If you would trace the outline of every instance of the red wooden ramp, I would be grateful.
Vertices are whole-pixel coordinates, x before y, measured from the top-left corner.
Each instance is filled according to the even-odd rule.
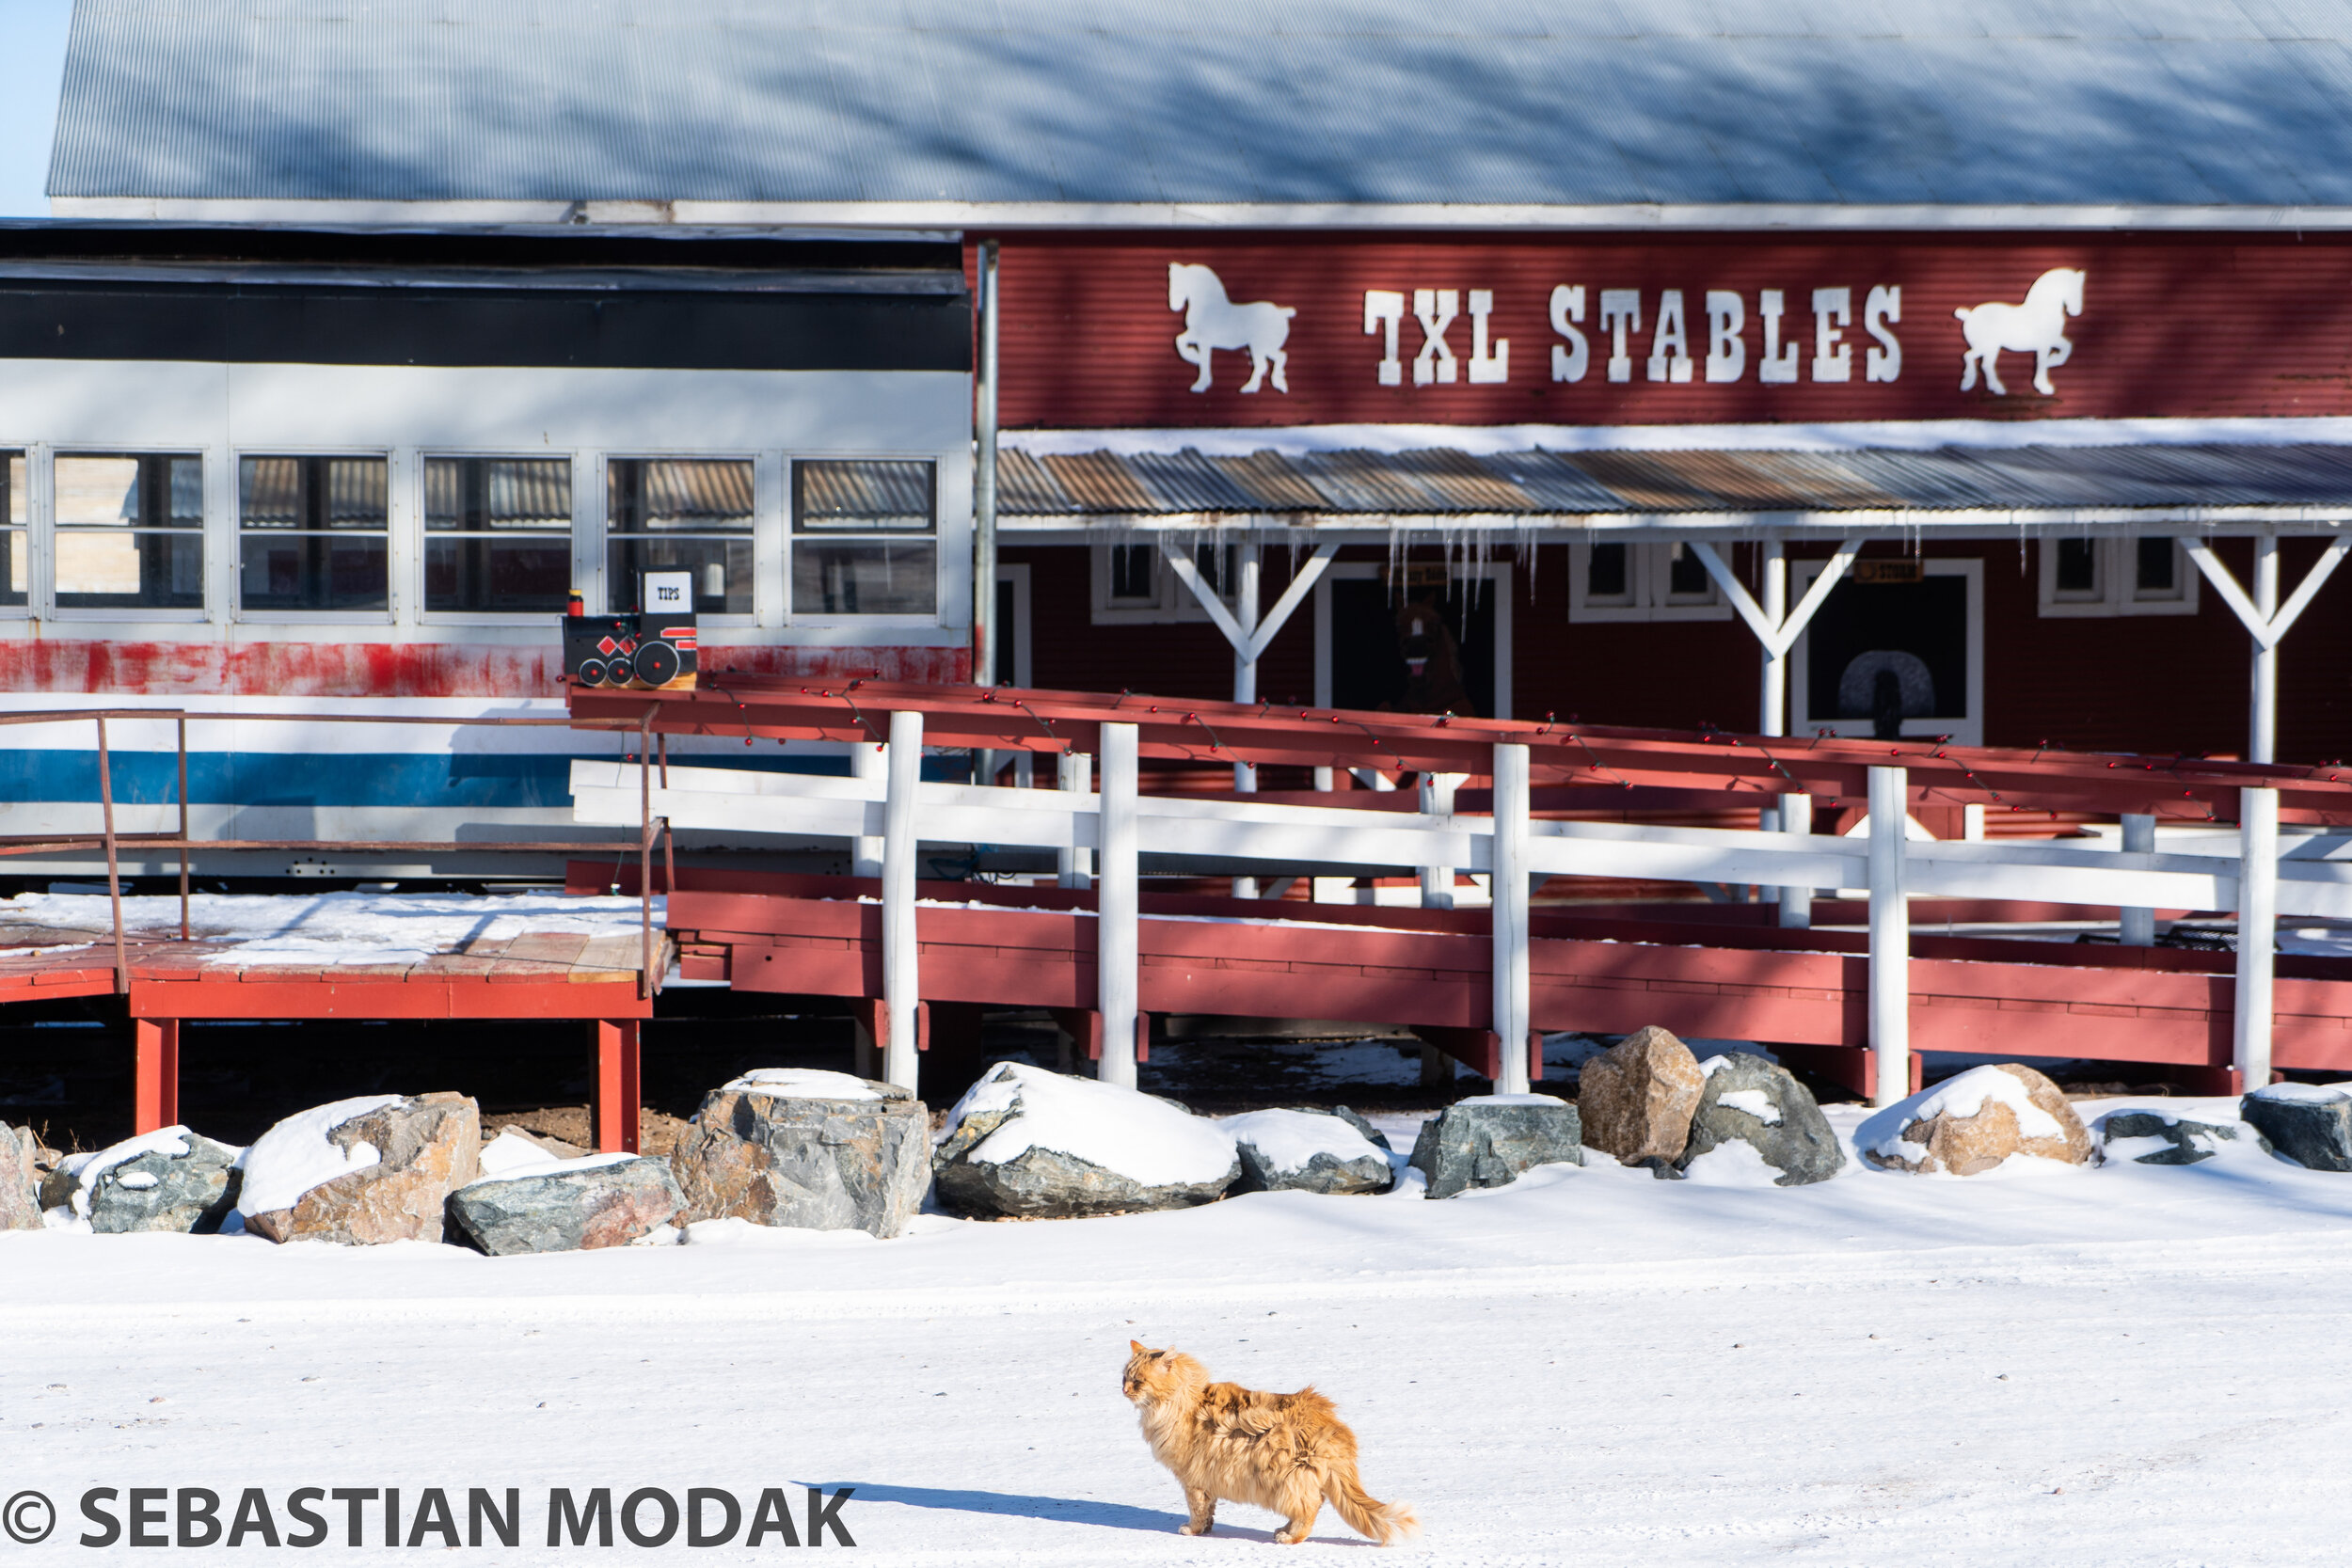
[[[1332,1019],[1410,1026],[1491,1078],[1501,1063],[1491,1018],[1491,942],[1487,913],[1145,895],[1140,926],[1140,1006],[1147,1012]],[[1753,1038],[1867,1097],[1875,1089],[1867,1037],[1867,940],[1860,932],[1780,930],[1761,907],[1741,925],[1725,910],[1535,913],[1532,926],[1532,1016],[1537,1030],[1621,1034],[1655,1022],[1687,1037]],[[2232,1092],[2232,959],[2230,954],[1916,934],[1911,966],[1914,1085],[1921,1051],[2074,1057],[2148,1064],[2211,1092]],[[847,998],[871,1009],[882,995],[882,917],[875,880],[684,869],[667,918],[686,977],[723,981],[738,989]],[[1091,893],[926,881],[918,889],[919,969],[925,1004],[1056,1009],[1082,1038],[1097,999]],[[2352,959],[2283,957],[2277,980],[2277,1066],[2293,1069],[2352,1070]],[[602,891],[612,867],[580,863],[574,877]],[[1541,1077],[1540,1045],[1531,1041],[1531,1078]]]

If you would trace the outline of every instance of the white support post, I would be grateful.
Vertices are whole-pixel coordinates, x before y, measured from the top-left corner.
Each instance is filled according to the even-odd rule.
[[[2249,761],[2269,764],[2276,760],[2277,682],[2278,663],[2277,639],[2258,639],[2252,657]],[[2253,602],[2257,612],[2266,624],[2276,623],[2279,601],[2280,564],[2276,536],[2265,536],[2256,541]]]
[[[1765,641],[1762,650],[1761,734],[1777,736],[1785,733],[1787,695],[1786,667],[1788,646],[1774,640]],[[1762,545],[1762,598],[1760,608],[1765,623],[1777,629],[1787,621],[1787,563],[1782,541],[1773,538]]]
[[[1775,538],[1762,545],[1762,603],[1750,594],[1711,543],[1694,541],[1692,548],[1721,592],[1758,641],[1762,657],[1758,734],[1772,737],[1786,734],[1788,657],[1796,641],[1858,555],[1862,540],[1844,539],[1793,611],[1788,606],[1788,565],[1783,543]],[[1811,889],[1778,888],[1779,925],[1786,929],[1810,927]],[[1812,819],[1811,801],[1808,796],[1783,795],[1775,827],[1784,832],[1809,833]]]
[[[1138,730],[1132,724],[1102,725],[1097,970],[1104,1040],[1097,1076],[1104,1082],[1134,1088],[1136,1081],[1136,1043],[1138,1008],[1139,876],[1137,826]]]
[[[2333,539],[2284,604],[2280,603],[2280,564],[2275,536],[2255,540],[2255,588],[2250,597],[2205,541],[2185,542],[2183,547],[2211,585],[2240,620],[2254,641],[2250,684],[2249,760],[2265,764],[2276,761],[2277,646],[2352,548],[2352,539]]]
[[[2277,907],[2279,790],[2249,787],[2240,790],[2241,861],[2239,874],[2233,1057],[2246,1093],[2266,1086],[2272,1076],[2274,948]]]
[[[889,1083],[914,1091],[917,1084],[916,1024],[919,991],[916,895],[917,828],[915,819],[922,752],[923,718],[919,711],[898,711],[891,715],[886,752],[887,775],[882,857],[882,927],[883,999],[887,1017],[883,1056],[884,1076]]]
[[[2129,854],[2153,854],[2155,847],[2155,816],[2143,814],[2125,814],[2121,818],[2121,851]],[[2119,939],[2122,945],[2148,947],[2154,943],[2154,909],[2146,907],[2121,909]]]
[[[1057,849],[1057,884],[1064,889],[1084,890],[1091,883],[1092,849],[1074,842]],[[1057,785],[1062,791],[1083,795],[1092,790],[1091,757],[1085,753],[1065,751],[1057,758]]]
[[[883,873],[883,838],[871,835],[859,835],[851,840],[851,875],[860,878],[880,878]],[[856,742],[851,747],[852,774],[860,779],[882,780],[887,777],[885,749],[881,743]]]
[[[1868,992],[1869,1044],[1875,1057],[1874,1104],[1891,1105],[1908,1094],[1910,1071],[1909,1018],[1909,927],[1904,883],[1905,830],[1908,817],[1906,768],[1874,766],[1868,769],[1867,799],[1869,816],[1868,883],[1869,901]]]
[[[1423,773],[1420,778],[1420,811],[1430,827],[1441,830],[1449,825],[1454,807],[1454,796],[1461,775]],[[1455,867],[1449,865],[1425,865],[1419,868],[1421,906],[1425,909],[1452,910],[1454,906]]]
[[[1493,1085],[1496,1094],[1527,1093],[1531,1003],[1528,854],[1531,791],[1530,751],[1524,744],[1498,744],[1494,747],[1493,785],[1492,911],[1493,1027],[1499,1040],[1500,1067]]]
[[[1257,700],[1257,665],[1261,647],[1257,641],[1260,614],[1262,547],[1252,542],[1236,546],[1234,620],[1245,637],[1234,652],[1233,701],[1240,705]],[[1249,794],[1257,791],[1257,773],[1254,765],[1237,759],[1233,765],[1233,787],[1237,793]],[[1255,899],[1259,894],[1259,879],[1253,875],[1232,879],[1232,894],[1236,898]]]
[[[1783,887],[1778,890],[1778,924],[1781,928],[1804,929],[1810,927],[1813,890],[1809,887]],[[1804,835],[1811,833],[1813,817],[1813,798],[1808,794],[1789,794],[1780,797],[1780,829],[1787,833]]]

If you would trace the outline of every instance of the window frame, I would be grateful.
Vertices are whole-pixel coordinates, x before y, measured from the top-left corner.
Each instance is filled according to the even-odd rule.
[[[764,453],[749,451],[644,451],[630,449],[597,449],[585,454],[595,477],[594,531],[595,580],[600,587],[604,612],[611,613],[623,598],[620,586],[612,581],[612,546],[617,538],[660,537],[647,534],[619,535],[612,529],[612,466],[617,462],[740,462],[751,468],[752,504],[748,525],[739,535],[679,535],[690,538],[714,537],[741,538],[752,547],[750,588],[752,608],[748,612],[697,610],[698,625],[748,628],[765,624],[760,613],[766,591],[761,583],[768,557],[763,539],[763,520],[770,507],[763,490]],[[582,488],[576,476],[574,486],[575,538],[585,531],[581,500]],[[783,501],[787,535],[791,531],[788,462]],[[789,561],[787,557],[783,589],[787,607],[790,595]],[[935,517],[931,536],[937,537],[938,525]],[[934,477],[934,513],[938,508]]]
[[[2058,583],[2058,544],[2085,538],[2077,532],[2045,533],[2037,540],[2038,615],[2042,618],[2110,618],[2122,616],[2193,615],[2199,612],[2201,573],[2187,554],[2185,536],[2160,530],[2137,531],[2090,535],[2097,589],[2091,597],[2060,597]],[[2169,597],[2145,596],[2137,587],[2137,549],[2142,539],[2168,538],[2172,542],[2177,591]]]
[[[432,610],[429,599],[429,546],[437,535],[429,524],[429,466],[435,460],[564,462],[567,467],[570,515],[564,534],[568,589],[577,587],[582,555],[583,502],[580,451],[551,448],[536,451],[501,448],[494,450],[467,450],[437,446],[421,446],[412,449],[416,488],[412,562],[417,626],[516,626],[541,625],[548,616],[561,617],[564,608],[560,604],[551,610]],[[601,526],[596,529],[596,549],[602,552]],[[461,532],[437,536],[466,537]],[[600,475],[597,500],[601,500]]]
[[[1964,717],[1933,721],[1949,724],[1951,744],[1981,747],[1986,721],[1985,657],[1985,560],[1980,557],[1932,557],[1922,560],[1923,577],[1959,577],[1965,580],[1964,618],[1968,642],[1964,666]],[[1788,731],[1791,736],[1809,737],[1821,729],[1846,738],[1870,738],[1872,722],[1867,719],[1815,718],[1809,711],[1810,625],[1790,647],[1788,669]],[[1821,559],[1790,560],[1788,594],[1791,603],[1801,602],[1828,564]],[[1905,721],[1925,725],[1929,720]]]
[[[1605,537],[1570,542],[1568,619],[1572,624],[1716,621],[1732,619],[1734,610],[1709,573],[1706,596],[1675,595],[1671,587],[1672,550],[1688,546],[1688,541],[1615,539]],[[1593,602],[1586,592],[1593,548],[1604,545],[1622,545],[1627,550],[1629,587],[1626,602]]]
[[[402,556],[396,542],[402,527],[400,494],[402,483],[398,455],[391,448],[305,448],[289,444],[262,448],[234,448],[230,451],[230,479],[231,562],[229,573],[230,601],[228,617],[230,624],[259,626],[373,625],[396,623],[402,599]],[[382,535],[385,546],[386,604],[382,609],[278,610],[247,607],[245,602],[243,562],[244,520],[243,465],[246,459],[308,458],[381,460],[385,465],[386,500]],[[278,531],[297,535],[313,531]],[[353,535],[364,531],[342,531]]]
[[[1210,624],[1213,618],[1167,562],[1161,549],[1166,540],[1154,533],[1089,546],[1090,624],[1099,626]],[[1156,595],[1150,604],[1135,601],[1114,602],[1111,594],[1112,550],[1122,547],[1143,547],[1152,551]],[[1240,541],[1214,538],[1193,541],[1195,552],[1209,547],[1228,552],[1223,558],[1224,590],[1219,598],[1231,610]]]
[[[25,598],[23,604],[0,604],[0,621],[34,619],[42,610],[46,548],[42,546],[39,499],[41,450],[33,442],[16,444],[0,441],[0,468],[13,456],[23,459],[24,473],[23,506],[24,546]],[[10,529],[4,507],[0,505],[0,530]]]
[[[938,451],[808,451],[787,452],[784,466],[781,501],[784,546],[781,584],[783,626],[816,629],[935,628],[951,624],[948,526],[945,514],[947,460]],[[803,537],[818,541],[885,542],[892,540],[928,540],[933,547],[932,609],[930,612],[886,611],[850,613],[799,610],[794,601],[798,552]],[[851,463],[856,462],[917,462],[930,466],[931,521],[929,530],[802,531],[798,519],[800,468],[803,463]]]
[[[216,600],[214,579],[219,567],[214,557],[216,531],[211,506],[214,477],[210,470],[217,450],[199,446],[112,446],[78,442],[69,446],[27,444],[28,475],[37,467],[40,477],[31,483],[37,509],[28,514],[28,538],[36,553],[32,578],[37,590],[27,607],[0,607],[0,613],[30,615],[75,624],[202,624],[212,619]],[[87,525],[59,525],[56,516],[56,464],[78,458],[193,458],[199,463],[199,513],[194,529],[126,529],[126,533],[161,532],[192,536],[199,541],[199,604],[192,606],[67,606],[60,604],[56,578],[58,535],[97,531]]]

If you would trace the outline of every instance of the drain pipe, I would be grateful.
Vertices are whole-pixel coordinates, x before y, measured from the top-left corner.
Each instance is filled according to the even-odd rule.
[[[989,238],[978,245],[977,283],[979,316],[978,370],[975,417],[976,462],[974,479],[973,602],[974,681],[982,688],[996,684],[995,655],[996,496],[998,425],[998,242]]]

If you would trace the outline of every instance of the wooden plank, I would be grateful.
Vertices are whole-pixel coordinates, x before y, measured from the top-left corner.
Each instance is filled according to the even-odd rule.
[[[503,956],[509,960],[527,960],[569,966],[577,959],[591,940],[585,933],[525,933],[515,938],[508,945]]]

